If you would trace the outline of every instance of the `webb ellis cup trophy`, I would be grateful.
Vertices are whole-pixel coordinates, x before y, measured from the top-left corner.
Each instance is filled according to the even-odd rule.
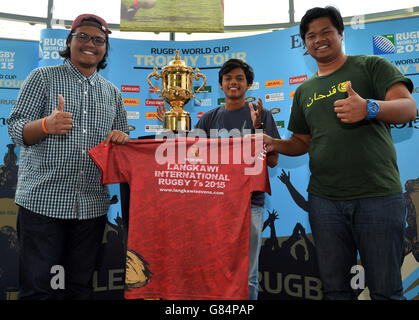
[[[198,68],[195,69],[196,74],[194,77],[194,72],[192,68],[187,66],[185,61],[181,60],[179,54],[179,50],[176,50],[175,59],[169,62],[167,66],[162,68],[160,76],[157,72],[158,68],[154,66],[154,72],[148,75],[147,80],[150,86],[160,94],[170,106],[170,110],[165,113],[164,122],[164,128],[175,132],[191,130],[191,124],[190,113],[183,110],[185,104],[197,93],[204,87],[207,81],[206,76],[200,73]],[[162,90],[159,89],[152,85],[150,81],[151,76],[157,79],[162,79]],[[199,77],[203,78],[203,83],[197,90],[193,91],[193,79],[199,80]]]

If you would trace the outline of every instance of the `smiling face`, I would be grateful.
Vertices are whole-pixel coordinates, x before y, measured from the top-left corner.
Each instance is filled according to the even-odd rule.
[[[309,53],[317,62],[324,63],[328,63],[333,61],[343,54],[341,45],[343,37],[332,23],[329,17],[322,17],[313,20],[308,25],[307,32],[305,35],[305,44]]]
[[[83,74],[87,76],[91,74],[96,70],[97,66],[103,58],[106,52],[106,42],[103,46],[96,45],[90,40],[86,43],[84,43],[77,38],[76,36],[72,36],[70,44],[71,56],[70,60]],[[106,35],[99,28],[92,26],[82,26],[74,30],[74,33],[84,33],[90,36],[99,37],[106,39]]]
[[[227,99],[234,100],[240,99],[244,99],[245,94],[249,86],[247,82],[246,76],[242,68],[238,67],[227,73],[222,76],[222,82],[220,86],[224,93]]]

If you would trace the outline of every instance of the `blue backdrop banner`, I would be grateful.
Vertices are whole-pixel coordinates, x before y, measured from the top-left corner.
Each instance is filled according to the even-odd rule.
[[[230,58],[238,58],[244,60],[252,66],[255,72],[254,83],[247,93],[247,101],[255,101],[260,97],[265,108],[271,111],[282,139],[288,138],[291,134],[287,129],[293,97],[296,88],[316,71],[315,61],[309,56],[299,35],[298,26],[287,29],[254,36],[218,40],[185,42],[171,41],[141,41],[110,38],[110,48],[107,68],[99,72],[116,85],[121,91],[128,114],[131,138],[156,134],[162,130],[162,123],[156,119],[156,106],[164,104],[163,98],[147,83],[147,78],[156,66],[159,70],[173,59],[177,50],[188,66],[199,69],[207,78],[207,85],[186,105],[185,110],[191,113],[193,126],[204,113],[224,103],[224,95],[218,83],[218,71],[222,64]],[[263,233],[263,242],[260,260],[260,299],[322,299],[321,286],[314,260],[315,249],[307,214],[307,187],[310,174],[308,167],[308,155],[297,157],[280,156],[278,167],[269,170],[272,190],[272,196],[266,196],[265,213],[266,228]],[[387,59],[414,82],[413,96],[418,104],[419,80],[419,18],[407,18],[398,20],[346,26],[344,37],[344,46],[346,54],[370,54],[379,55]],[[0,40],[0,92],[1,96],[0,151],[4,155],[14,153],[18,155],[18,148],[11,147],[5,123],[23,81],[32,68],[63,63],[57,52],[64,48],[68,30],[44,29],[41,34],[40,43],[6,40]],[[419,168],[414,160],[418,157],[419,126],[417,119],[405,124],[392,126],[392,133],[397,152],[401,177],[407,203],[406,254],[402,272],[405,295],[408,299],[418,299],[419,260],[418,233],[419,219],[416,212],[419,207]],[[117,296],[123,290],[123,255],[111,255],[111,250],[121,250],[120,246],[110,241],[122,241],[121,196],[118,185],[113,185],[110,192],[114,200],[108,215],[109,222],[105,233],[103,262],[95,275],[95,288],[97,293]],[[0,227],[8,225],[14,228],[14,222],[5,219],[6,214],[2,213],[0,217]],[[15,277],[6,273],[0,274],[0,282]],[[152,85],[161,87],[161,81],[151,78]],[[194,82],[195,88],[202,84],[201,79]],[[365,293],[360,295],[360,299],[368,297]],[[7,202],[13,201],[13,196],[9,196]]]

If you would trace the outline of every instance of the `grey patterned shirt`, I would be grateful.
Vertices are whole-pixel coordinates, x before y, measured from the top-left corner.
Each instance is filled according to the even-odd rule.
[[[109,132],[115,129],[128,133],[127,117],[121,94],[115,86],[96,72],[88,77],[84,76],[67,58],[63,65],[44,67],[33,70],[24,82],[7,123],[9,134],[14,142],[21,146],[17,188],[15,199],[17,204],[31,211],[54,218],[67,219],[90,219],[106,214],[109,207],[109,193],[107,187],[100,184],[100,171],[89,156],[88,151],[104,140]],[[36,145],[26,146],[23,140],[22,131],[25,124],[51,114],[58,104],[58,93],[64,96],[64,111],[72,113],[73,127],[66,135],[49,134]]]

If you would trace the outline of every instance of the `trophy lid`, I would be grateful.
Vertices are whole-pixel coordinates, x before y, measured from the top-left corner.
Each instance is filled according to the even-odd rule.
[[[189,67],[188,67],[185,61],[180,59],[179,50],[176,50],[176,52],[174,60],[170,61],[166,67],[162,68],[162,69],[171,68],[180,68],[193,69]]]

